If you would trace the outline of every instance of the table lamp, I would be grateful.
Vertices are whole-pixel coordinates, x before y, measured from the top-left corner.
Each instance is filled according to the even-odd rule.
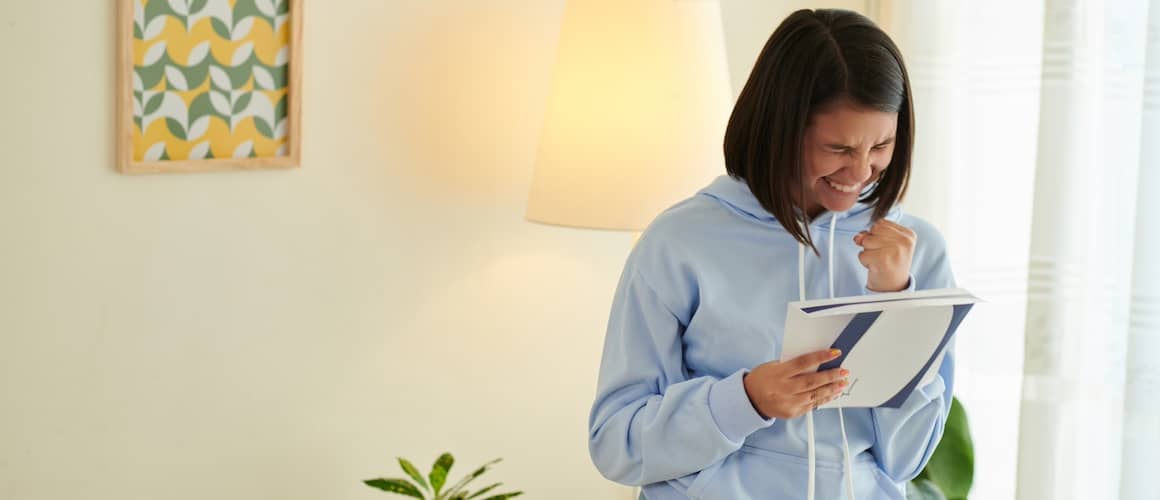
[[[720,6],[717,0],[570,0],[566,2],[552,82],[526,212],[526,220],[559,226],[640,232],[663,209],[691,195],[725,172],[721,142],[733,99],[726,67]]]

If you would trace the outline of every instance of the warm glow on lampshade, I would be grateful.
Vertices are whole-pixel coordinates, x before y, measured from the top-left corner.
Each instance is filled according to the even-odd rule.
[[[727,72],[719,3],[715,0],[567,0],[552,83],[525,217],[534,222],[589,228],[641,231],[661,210],[694,193],[724,171],[722,139],[732,99]]]

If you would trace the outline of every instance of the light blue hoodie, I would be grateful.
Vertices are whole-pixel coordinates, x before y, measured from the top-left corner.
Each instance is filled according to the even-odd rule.
[[[629,256],[615,296],[606,336],[596,398],[589,419],[589,451],[598,470],[611,481],[642,486],[648,500],[684,499],[729,500],[806,498],[808,469],[806,418],[764,420],[749,403],[741,377],[758,364],[779,359],[787,302],[799,300],[798,243],[757,200],[744,182],[723,175],[696,195],[663,212],[646,230]],[[941,437],[952,396],[954,364],[952,343],[934,381],[914,391],[901,408],[844,409],[855,491],[858,500],[905,499],[905,483],[921,472]],[[867,271],[858,261],[854,235],[870,226],[873,206],[859,203],[843,214],[824,213],[811,223],[811,233],[822,256],[805,251],[805,285],[807,299],[828,298],[831,272],[836,296],[867,295]],[[917,235],[909,285],[912,290],[955,287],[942,236],[931,224],[893,209],[886,218],[912,229]],[[837,409],[816,410],[816,499],[846,498],[841,431]],[[833,245],[830,240],[830,221],[837,220]]]

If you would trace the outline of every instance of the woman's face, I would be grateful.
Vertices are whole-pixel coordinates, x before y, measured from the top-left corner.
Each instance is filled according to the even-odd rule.
[[[892,157],[897,127],[898,112],[886,112],[858,105],[847,98],[839,98],[821,108],[812,115],[806,129],[803,145],[803,163],[805,178],[805,201],[799,203],[811,219],[826,210],[840,212],[848,210],[854,205],[863,189],[874,182],[889,164]]]

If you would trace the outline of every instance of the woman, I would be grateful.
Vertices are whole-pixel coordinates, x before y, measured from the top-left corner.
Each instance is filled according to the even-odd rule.
[[[778,362],[788,301],[954,286],[942,237],[933,226],[896,208],[907,187],[914,131],[912,93],[900,53],[889,37],[864,16],[848,11],[801,10],[786,18],[767,42],[735,106],[726,131],[724,150],[728,174],[660,215],[643,234],[627,262],[613,304],[589,427],[590,453],[601,474],[620,483],[643,486],[644,498],[725,500],[813,498],[905,499],[905,484],[921,471],[941,437],[953,390],[953,348],[948,350],[933,382],[914,391],[902,407],[812,411],[837,396],[849,374],[840,368],[818,372],[819,365],[837,355],[825,351]]]

